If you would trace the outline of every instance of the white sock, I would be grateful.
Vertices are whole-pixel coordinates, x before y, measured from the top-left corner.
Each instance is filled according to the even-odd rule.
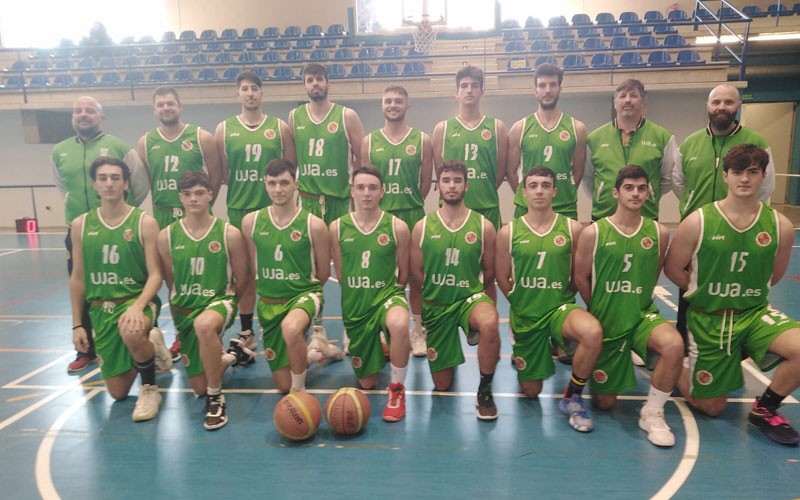
[[[414,328],[422,328],[421,318],[421,314],[412,314],[412,319]]]
[[[390,364],[391,368],[391,379],[392,383],[397,383],[404,384],[408,368],[408,366],[404,367],[398,367],[393,364]]]
[[[219,387],[207,387],[207,392],[205,393],[209,396],[215,396],[221,394],[221,386]]]
[[[647,399],[645,405],[643,405],[652,411],[663,410],[666,402],[669,398],[671,396],[671,392],[664,392],[657,389],[651,384],[649,391]]]
[[[290,371],[291,377],[291,388],[300,391],[305,391],[305,382],[307,371],[308,370],[304,370],[301,374],[296,374]]]

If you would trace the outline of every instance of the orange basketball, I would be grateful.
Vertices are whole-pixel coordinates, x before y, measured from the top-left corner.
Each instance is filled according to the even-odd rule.
[[[300,441],[308,439],[314,436],[321,422],[322,416],[321,405],[315,397],[303,391],[299,391],[288,394],[279,401],[274,411],[274,424],[279,433],[289,440]]]
[[[369,419],[371,412],[371,408],[369,400],[363,392],[355,388],[342,388],[331,395],[327,400],[325,410],[326,419],[331,429],[336,433],[346,435],[356,434],[362,431]]]

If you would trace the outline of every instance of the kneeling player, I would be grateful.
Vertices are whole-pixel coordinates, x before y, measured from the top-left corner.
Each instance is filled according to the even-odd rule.
[[[542,390],[542,380],[553,375],[556,371],[551,355],[550,338],[563,348],[565,338],[579,343],[572,361],[573,371],[571,379],[560,405],[561,410],[569,417],[569,425],[581,432],[591,432],[593,423],[581,396],[601,351],[602,333],[600,324],[593,316],[577,306],[571,282],[572,263],[577,240],[582,227],[578,222],[553,211],[552,201],[556,193],[554,173],[548,167],[538,166],[528,171],[522,179],[522,193],[527,201],[527,213],[504,226],[498,233],[496,266],[497,284],[510,302],[510,324],[515,341],[513,348],[520,384],[525,395],[530,398],[536,398]]]
[[[174,322],[181,345],[181,354],[189,381],[196,394],[206,397],[204,427],[210,431],[223,427],[228,421],[225,398],[222,392],[222,375],[226,366],[223,362],[221,336],[234,320],[237,309],[237,298],[243,302],[254,299],[240,293],[246,288],[247,274],[246,250],[240,231],[226,222],[211,215],[208,208],[214,195],[208,178],[203,172],[185,172],[178,182],[179,196],[186,217],[173,223],[159,233],[159,250],[170,295],[170,304]]]
[[[408,251],[410,237],[408,227],[401,219],[379,209],[379,204],[384,192],[382,174],[373,167],[358,167],[353,173],[351,190],[355,211],[332,222],[330,229],[332,256],[342,292],[342,313],[344,325],[350,338],[349,348],[353,367],[362,388],[373,389],[377,380],[377,373],[386,365],[380,337],[382,331],[388,334],[391,369],[391,383],[388,389],[388,400],[383,411],[383,420],[393,422],[401,420],[405,417],[405,395],[404,384],[410,351],[408,322],[409,314],[404,288],[408,275]]]
[[[125,193],[129,185],[130,169],[122,160],[101,156],[91,164],[89,172],[93,187],[100,199],[100,207],[78,217],[72,223],[74,265],[70,282],[73,325],[73,342],[78,352],[88,352],[88,333],[81,322],[84,304],[88,302],[95,338],[96,353],[102,361],[101,372],[110,395],[117,400],[126,399],[138,371],[142,384],[133,413],[133,421],[150,420],[157,415],[162,398],[155,383],[155,367],[166,370],[172,367],[172,360],[159,329],[152,328],[159,311],[157,294],[162,282],[156,245],[158,225],[152,216],[126,203]]]
[[[682,393],[691,405],[709,415],[718,416],[726,406],[728,393],[745,385],[739,361],[743,347],[761,367],[772,368],[767,361],[770,354],[783,358],[764,394],[755,401],[748,420],[776,442],[788,445],[800,444],[800,436],[778,412],[778,408],[785,397],[800,386],[800,325],[770,305],[767,298],[770,287],[780,281],[788,267],[794,239],[792,224],[787,218],[759,200],[759,189],[764,179],[769,156],[763,149],[751,144],[733,147],[723,160],[723,178],[729,191],[723,200],[706,205],[688,216],[679,226],[668,256],[665,269],[668,277],[686,292],[685,297],[690,306],[687,312],[689,363],[684,369],[679,384]]]

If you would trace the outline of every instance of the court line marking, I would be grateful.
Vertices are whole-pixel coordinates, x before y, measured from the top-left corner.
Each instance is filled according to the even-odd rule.
[[[0,251],[15,251],[19,252],[24,251],[62,251],[66,252],[65,247],[46,247],[44,248],[0,248]]]
[[[57,365],[60,365],[75,354],[71,352],[57,359],[38,368],[8,383],[1,388],[5,389],[20,385],[20,383],[49,369]]]
[[[23,250],[20,249],[16,249],[9,251],[5,251],[4,253],[0,253],[0,257],[17,253]],[[0,251],[4,251],[2,250],[0,250]]]
[[[46,500],[56,500],[61,498],[57,491],[53,482],[51,468],[51,456],[54,443],[63,426],[85,403],[99,394],[104,391],[98,389],[94,389],[88,393],[82,398],[71,405],[60,415],[47,432],[41,442],[37,452],[35,464],[35,475],[37,488],[42,498]]]
[[[772,380],[767,376],[756,366],[752,360],[748,358],[748,359],[742,361],[741,366],[755,378],[764,384],[765,387],[767,387],[771,384]],[[796,403],[799,401],[789,394],[784,400],[784,402],[789,402]]]
[[[678,409],[682,417],[683,424],[685,431],[685,445],[681,461],[673,474],[656,494],[651,498],[655,500],[670,499],[675,495],[683,485],[693,470],[699,454],[700,435],[696,420],[693,414],[684,401],[676,399],[672,399]]]

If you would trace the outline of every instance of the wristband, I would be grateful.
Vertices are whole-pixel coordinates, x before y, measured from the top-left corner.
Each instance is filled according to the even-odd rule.
[[[84,325],[80,324],[78,325],[73,327],[72,329],[73,331],[79,328],[84,328]]]

